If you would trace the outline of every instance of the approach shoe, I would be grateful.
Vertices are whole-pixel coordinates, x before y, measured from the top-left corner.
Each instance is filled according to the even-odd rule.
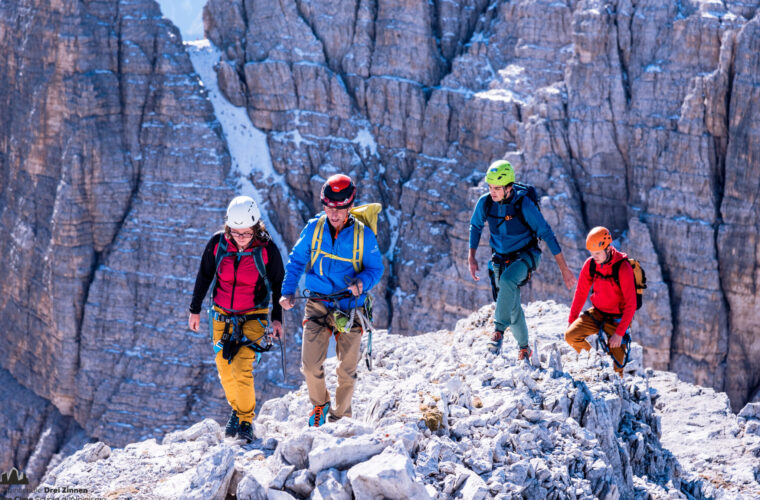
[[[234,438],[237,435],[240,424],[236,411],[232,410],[231,414],[227,422],[225,429],[225,436]]]
[[[328,413],[330,406],[329,402],[324,405],[315,405],[313,410],[309,418],[309,427],[319,427],[325,424]]]
[[[342,417],[332,414],[334,413],[329,413],[327,419],[328,423],[333,423],[339,421]]]
[[[519,347],[518,361],[520,361],[525,360],[526,362],[530,362],[530,358],[532,354],[532,352],[529,346]]]
[[[502,346],[503,338],[503,332],[499,331],[494,331],[491,337],[491,340],[488,345],[488,350],[491,352],[496,354],[500,352]]]
[[[243,439],[247,443],[253,442],[253,438],[252,423],[244,421],[240,423],[237,435],[239,439]]]

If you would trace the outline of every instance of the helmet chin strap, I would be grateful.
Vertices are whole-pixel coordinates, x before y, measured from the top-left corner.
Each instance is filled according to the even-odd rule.
[[[612,256],[612,251],[611,253],[609,245],[606,249],[605,247],[605,253],[606,257],[602,264],[606,264],[610,261]]]

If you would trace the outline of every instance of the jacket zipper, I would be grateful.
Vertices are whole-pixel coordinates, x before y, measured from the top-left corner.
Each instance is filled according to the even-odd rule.
[[[233,282],[231,294],[230,305],[230,310],[235,310],[234,303],[234,295],[236,286],[238,266],[241,258],[242,257],[236,256],[235,260],[233,264]]]

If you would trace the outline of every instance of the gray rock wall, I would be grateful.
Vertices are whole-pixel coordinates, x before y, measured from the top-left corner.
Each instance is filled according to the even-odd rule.
[[[468,221],[474,201],[483,192],[482,175],[490,161],[506,156],[517,166],[519,179],[536,185],[544,196],[543,209],[576,272],[587,255],[582,241],[589,227],[606,224],[619,239],[621,248],[642,260],[650,278],[645,307],[637,315],[634,334],[643,341],[648,365],[674,370],[688,380],[727,391],[736,406],[748,401],[759,387],[757,327],[758,231],[756,156],[758,133],[752,117],[757,100],[757,2],[660,1],[505,2],[345,1],[338,7],[330,2],[229,2],[210,0],[203,13],[208,37],[225,52],[218,74],[221,88],[233,103],[246,107],[254,124],[268,133],[275,170],[285,176],[288,193],[269,190],[270,200],[292,199],[278,225],[288,242],[294,242],[303,223],[318,207],[314,191],[328,174],[342,170],[359,178],[362,200],[380,200],[388,207],[379,236],[391,269],[378,294],[386,298],[379,317],[397,332],[408,333],[446,325],[489,300],[489,290],[470,281],[465,263]],[[541,270],[523,293],[523,299],[546,298],[570,301],[552,257],[545,252]],[[371,134],[375,148],[362,148],[361,135]],[[486,247],[478,253],[483,265],[489,253]]]
[[[0,365],[25,386],[52,403],[62,415],[73,416],[89,435],[117,445],[163,432],[206,416],[222,417],[225,405],[210,354],[206,330],[196,335],[186,330],[187,309],[200,254],[233,191],[225,180],[230,161],[221,130],[177,33],[152,1],[50,2],[27,0],[0,4],[0,110],[0,235],[2,287],[0,317],[5,327]]]
[[[728,391],[736,407],[756,394],[760,377],[758,332],[758,177],[757,173],[758,2],[460,2],[211,2],[204,11],[207,34],[225,55],[218,68],[219,84],[232,103],[245,106],[254,125],[267,132],[274,168],[286,180],[286,189],[263,178],[252,179],[273,208],[270,218],[289,245],[318,206],[317,189],[326,177],[339,170],[358,177],[362,200],[385,204],[379,237],[389,271],[376,291],[378,324],[408,335],[450,324],[491,299],[487,286],[470,281],[465,263],[468,219],[486,167],[493,159],[506,156],[517,166],[519,179],[535,184],[544,196],[542,206],[575,270],[586,256],[582,240],[589,227],[605,223],[619,238],[621,248],[641,258],[650,279],[645,308],[638,312],[634,335],[644,343],[647,364],[676,371],[685,379]],[[7,326],[0,366],[92,436],[118,446],[226,412],[204,331],[194,336],[186,328],[186,310],[200,251],[233,192],[225,140],[176,32],[151,0],[52,3],[27,0],[0,3],[0,253],[0,317]],[[523,291],[523,299],[571,300],[547,251],[540,271]],[[484,266],[488,252],[485,236],[478,256]]]
[[[26,474],[29,481],[29,488],[34,488],[41,480],[49,464],[56,464],[66,456],[76,451],[89,441],[88,436],[72,417],[63,417],[56,407],[16,381],[7,370],[0,369],[0,398],[3,402],[2,423],[0,430],[0,469],[4,474],[15,467]],[[0,493],[7,493],[9,497],[13,496],[7,485],[0,485]],[[26,493],[29,491],[20,491],[17,493]]]

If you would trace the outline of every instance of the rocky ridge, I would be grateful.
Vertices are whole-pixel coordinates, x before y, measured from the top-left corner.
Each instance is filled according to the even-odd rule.
[[[168,434],[160,443],[153,439],[113,450],[102,443],[90,444],[47,473],[42,485],[49,488],[84,487],[101,496],[141,498],[224,498],[230,494],[242,499],[333,498],[541,498],[754,498],[760,493],[760,415],[758,405],[748,405],[739,417],[731,413],[728,399],[641,366],[641,348],[637,345],[624,382],[616,377],[604,356],[577,357],[560,338],[567,308],[551,302],[531,304],[526,311],[538,352],[533,366],[518,364],[507,343],[503,354],[494,356],[486,351],[493,307],[488,306],[459,322],[454,331],[440,331],[410,338],[378,332],[374,340],[375,369],[360,372],[354,403],[355,417],[316,429],[305,427],[310,406],[305,388],[268,401],[255,421],[256,441],[244,447],[223,437],[223,430],[213,420],[205,420],[186,430]],[[711,454],[702,441],[682,432],[689,422],[673,423],[687,414],[703,418],[703,425],[697,431],[730,446],[730,452],[695,461],[695,456]],[[335,388],[334,358],[330,359],[326,373],[329,387]],[[678,439],[681,443],[670,450],[666,443]]]

